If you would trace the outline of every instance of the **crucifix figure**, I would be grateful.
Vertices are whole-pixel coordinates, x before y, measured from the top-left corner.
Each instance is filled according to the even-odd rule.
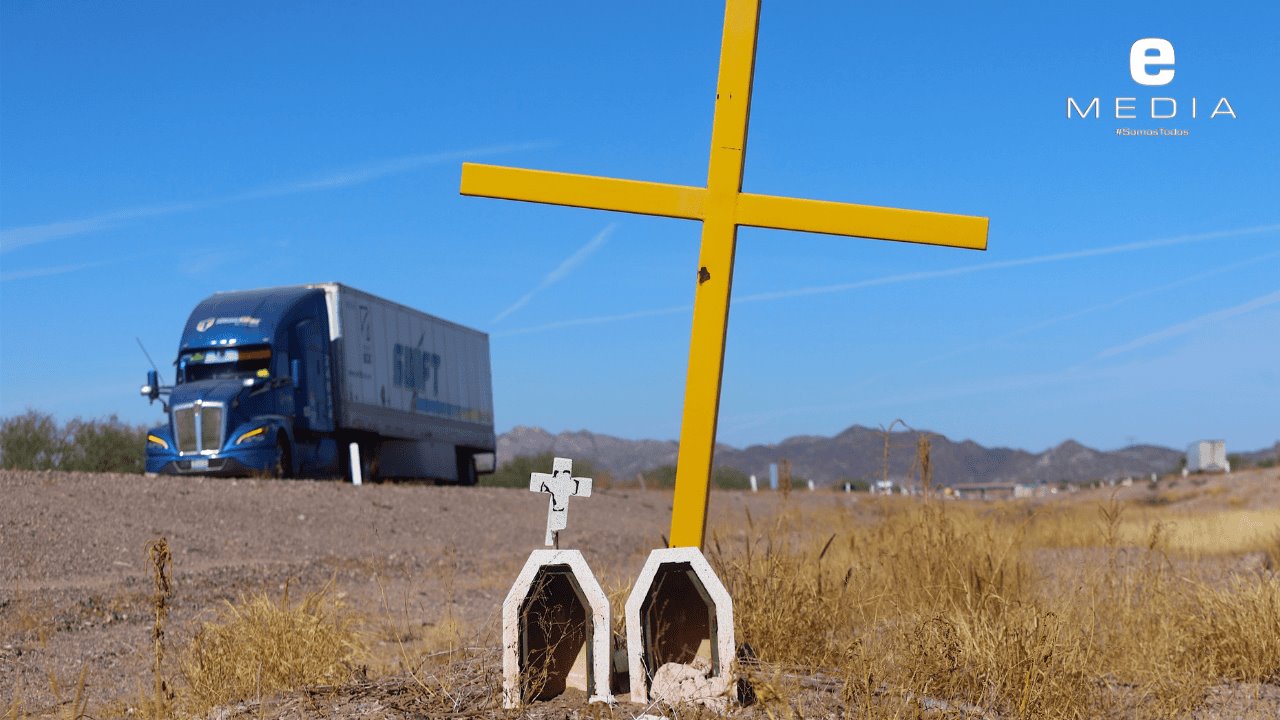
[[[760,5],[760,0],[727,0],[706,188],[463,163],[461,194],[690,219],[703,222],[696,279],[694,308],[670,535],[671,547],[701,546],[705,531],[706,509],[718,411],[737,228],[743,225],[975,249],[986,249],[988,218],[746,193],[742,189],[750,98]]]
[[[532,492],[550,493],[545,545],[559,549],[558,542],[559,531],[567,527],[568,498],[574,496],[587,497],[591,496],[592,478],[572,477],[572,459],[556,457],[553,462],[552,474],[532,473],[529,488]]]

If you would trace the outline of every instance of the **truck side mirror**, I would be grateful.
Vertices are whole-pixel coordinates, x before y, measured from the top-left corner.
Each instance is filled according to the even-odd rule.
[[[147,374],[146,384],[140,388],[140,394],[146,397],[152,402],[159,398],[160,394],[160,390],[158,374],[157,370],[149,370]]]
[[[290,361],[290,375],[293,386],[297,388],[300,384],[300,377],[301,373],[300,360],[295,358]]]

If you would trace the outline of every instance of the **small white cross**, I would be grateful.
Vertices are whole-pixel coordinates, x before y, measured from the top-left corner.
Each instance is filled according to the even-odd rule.
[[[553,463],[553,470],[552,474],[538,473],[531,473],[530,491],[550,494],[545,545],[558,548],[558,532],[567,527],[568,498],[574,496],[589,497],[591,494],[592,478],[572,477],[572,459],[556,457]]]

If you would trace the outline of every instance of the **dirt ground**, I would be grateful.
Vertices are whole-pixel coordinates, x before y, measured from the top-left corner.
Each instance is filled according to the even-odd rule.
[[[543,546],[548,496],[513,489],[440,487],[425,485],[368,485],[357,488],[338,482],[162,477],[5,471],[0,478],[0,698],[22,697],[24,711],[39,713],[55,710],[49,677],[67,690],[86,666],[91,707],[138,697],[150,684],[151,579],[147,573],[145,545],[154,538],[166,537],[173,556],[174,591],[169,622],[171,640],[181,642],[212,609],[242,593],[316,590],[331,581],[352,607],[388,618],[406,637],[422,637],[449,614],[498,643],[501,603],[530,551]],[[568,530],[562,533],[562,547],[580,548],[607,592],[625,592],[652,548],[663,546],[670,520],[670,491],[603,490],[570,501]],[[772,496],[715,492],[711,504],[713,526],[742,520],[746,507],[762,518],[778,503]],[[796,494],[792,504],[846,502],[834,493]]]
[[[213,479],[0,471],[0,701],[21,697],[23,712],[42,716],[62,713],[49,680],[57,680],[64,698],[84,668],[90,709],[122,706],[150,688],[152,582],[147,573],[145,546],[164,536],[172,549],[174,585],[168,637],[176,648],[218,606],[245,593],[316,590],[327,584],[363,613],[380,616],[393,635],[422,640],[447,617],[457,618],[475,636],[492,639],[482,679],[495,684],[501,602],[530,551],[542,547],[548,497],[519,490],[401,485],[350,486],[337,482]],[[671,492],[601,489],[589,498],[573,498],[561,546],[581,549],[608,593],[625,593],[650,550],[664,545],[670,516]],[[394,709],[407,681],[392,677],[328,691],[322,713],[308,692],[287,700],[277,717],[362,717],[374,702],[384,713]],[[1273,686],[1220,688],[1196,717],[1267,717],[1280,710],[1280,689]],[[740,532],[747,512],[763,521],[781,506],[776,494],[712,493],[710,527],[725,535]],[[1221,492],[1196,492],[1190,501],[1236,507],[1235,497],[1280,506],[1280,471],[1267,471]],[[787,503],[800,512],[857,502],[856,496],[827,492],[795,492]],[[221,712],[220,717],[257,717],[261,709],[248,705]],[[1138,501],[1148,489],[1140,485],[1122,491]],[[1182,481],[1185,488],[1201,488],[1194,480]]]

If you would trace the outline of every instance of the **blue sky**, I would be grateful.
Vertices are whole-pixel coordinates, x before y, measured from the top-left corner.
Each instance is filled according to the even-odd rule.
[[[214,291],[336,280],[491,333],[498,431],[520,424],[650,439],[678,436],[699,234],[697,223],[458,196],[459,163],[466,160],[695,185],[705,182],[723,6],[717,2],[569,3],[58,3],[0,2],[0,416],[40,407],[63,418],[114,414],[143,423],[160,417],[136,392],[147,367],[134,336],[167,368],[187,313]],[[1224,437],[1233,451],[1270,446],[1280,435],[1280,8],[1275,3],[1164,3],[1154,7],[1074,2],[1051,7],[767,2],[762,13],[744,188],[753,192],[990,216],[989,250],[981,252],[755,229],[740,230],[718,437],[735,446],[894,420],[987,444],[1041,450],[1071,437],[1104,450],[1142,441],[1178,447],[1201,437]],[[1129,47],[1141,37],[1167,38],[1176,49],[1175,79],[1163,87],[1138,86],[1129,74]],[[1101,119],[1066,118],[1066,97],[1101,100]],[[1150,97],[1175,98],[1177,118],[1150,120]],[[1187,137],[1117,136],[1119,129],[1188,129]],[[1136,97],[1137,119],[1114,118],[1115,97]],[[1207,117],[1223,96],[1237,116]]]

